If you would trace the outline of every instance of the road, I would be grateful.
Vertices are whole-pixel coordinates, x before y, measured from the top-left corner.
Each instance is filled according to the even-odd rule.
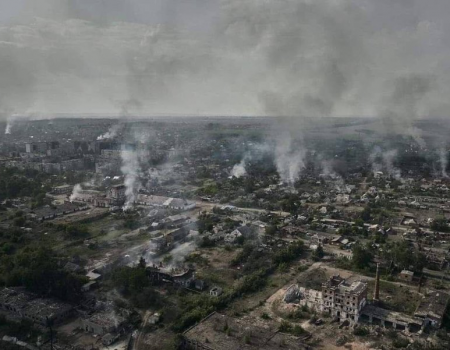
[[[138,350],[141,348],[141,344],[143,340],[143,333],[142,331],[146,326],[148,322],[149,317],[152,315],[152,312],[148,310],[147,310],[144,315],[142,324],[140,328],[140,329],[137,330],[135,335],[134,336],[134,340],[132,344],[132,348],[129,350]]]

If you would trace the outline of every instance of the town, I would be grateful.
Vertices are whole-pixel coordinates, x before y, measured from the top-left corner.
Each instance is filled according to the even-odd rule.
[[[415,122],[424,145],[406,131],[387,134],[378,132],[379,119],[327,118],[305,122],[301,131],[292,126],[279,132],[277,118],[156,117],[143,119],[71,118],[32,120],[16,119],[0,137],[0,348],[10,349],[215,349],[446,349],[450,346],[449,275],[450,247],[450,179],[448,173],[449,146],[433,147],[450,132],[450,124],[431,120]]]

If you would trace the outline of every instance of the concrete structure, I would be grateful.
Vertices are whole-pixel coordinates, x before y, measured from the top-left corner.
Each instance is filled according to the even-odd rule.
[[[218,297],[219,296],[223,293],[223,289],[219,287],[216,286],[214,287],[210,290],[210,296]]]
[[[380,326],[386,328],[390,328],[395,330],[399,330],[414,333],[420,330],[422,322],[416,318],[401,313],[388,310],[378,307],[374,305],[366,305],[362,310],[360,318],[360,322],[367,323]]]
[[[54,194],[68,194],[72,193],[72,191],[73,187],[70,185],[64,185],[60,186],[52,187],[51,193]]]
[[[402,270],[400,274],[399,273],[398,278],[402,280],[408,282],[413,282],[414,272],[407,270]]]
[[[79,205],[69,202],[65,202],[65,203],[55,207],[45,206],[34,210],[30,212],[29,216],[34,219],[41,222],[46,220],[50,220],[66,215],[80,211],[86,210],[89,208],[85,205]]]
[[[53,299],[47,299],[39,298],[35,295],[21,288],[5,288],[0,291],[0,313],[3,313],[8,319],[17,320],[25,319],[31,321],[37,326],[46,327],[48,319],[55,324],[61,323],[72,315],[74,311],[73,306]]]
[[[437,329],[441,327],[442,323],[445,313],[450,297],[448,294],[441,291],[432,291],[427,294],[420,303],[414,315],[416,317],[422,320],[422,327],[430,326]]]
[[[125,185],[115,185],[108,189],[107,193],[107,197],[110,198],[110,205],[113,206],[120,206],[124,204],[126,196],[125,193],[126,189]]]
[[[317,312],[326,312],[342,321],[348,320],[353,323],[358,322],[361,311],[367,303],[367,284],[359,281],[348,284],[344,279],[339,276],[332,276],[328,281],[322,284],[322,290],[320,291],[305,288],[294,285],[288,288],[283,300],[288,303],[293,303],[307,306]]]
[[[117,333],[120,327],[124,324],[125,320],[122,316],[118,315],[111,311],[104,311],[95,314],[89,317],[80,320],[80,327],[87,332],[102,336],[103,336],[109,333]]]
[[[152,195],[138,194],[136,197],[135,204],[149,206],[167,208],[171,209],[184,211],[194,209],[196,206],[195,202],[192,202],[184,199],[161,196]]]
[[[312,289],[308,289],[303,287],[298,287],[298,285],[293,285],[289,287],[284,297],[284,301],[288,303],[295,303],[302,306],[306,306],[311,309],[321,313],[324,309],[323,296],[321,291],[317,291]]]
[[[334,276],[322,285],[323,303],[323,308],[325,312],[330,312],[331,315],[338,318],[342,321],[347,320],[355,322],[358,322],[362,308],[366,305],[367,295],[367,284],[359,281],[347,284],[345,280],[339,276]]]

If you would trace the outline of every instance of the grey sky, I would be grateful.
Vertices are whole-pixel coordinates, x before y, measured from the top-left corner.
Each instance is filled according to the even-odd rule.
[[[312,116],[379,115],[402,119],[429,116],[447,116],[450,78],[449,48],[450,28],[450,1],[444,0],[181,0],[0,0],[0,114],[5,117],[11,114],[92,113],[239,115],[301,115]]]

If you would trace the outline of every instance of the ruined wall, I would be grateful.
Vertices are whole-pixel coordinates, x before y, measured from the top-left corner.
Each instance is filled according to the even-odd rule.
[[[290,286],[286,292],[283,300],[287,303],[295,303],[301,306],[305,306],[318,312],[323,312],[323,296],[321,291],[300,287],[296,284],[291,286]]]

